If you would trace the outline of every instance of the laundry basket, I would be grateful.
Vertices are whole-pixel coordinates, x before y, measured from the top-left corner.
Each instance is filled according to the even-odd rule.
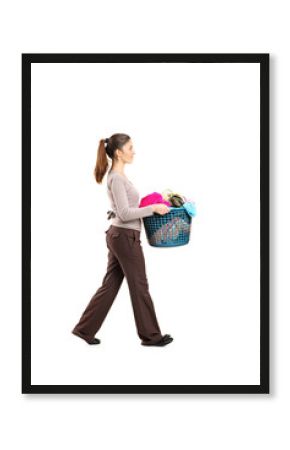
[[[181,206],[182,207],[169,207],[170,211],[166,214],[162,215],[155,213],[151,216],[143,217],[143,221],[146,235],[149,245],[157,247],[168,247],[185,245],[189,242],[192,218],[188,213],[185,208]]]

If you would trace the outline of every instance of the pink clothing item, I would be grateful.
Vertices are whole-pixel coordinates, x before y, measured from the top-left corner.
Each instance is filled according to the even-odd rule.
[[[165,200],[161,194],[157,192],[154,192],[142,198],[140,202],[139,207],[142,207],[147,206],[153,204],[161,203],[166,205],[169,206],[173,206],[169,202]]]

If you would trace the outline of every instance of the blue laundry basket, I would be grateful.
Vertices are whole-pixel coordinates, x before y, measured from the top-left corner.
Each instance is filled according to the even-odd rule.
[[[166,214],[162,215],[155,213],[151,216],[144,217],[143,220],[146,235],[149,245],[156,247],[169,247],[185,245],[189,242],[191,228],[192,218],[188,213],[185,208],[181,206],[182,207],[169,207],[170,211]]]

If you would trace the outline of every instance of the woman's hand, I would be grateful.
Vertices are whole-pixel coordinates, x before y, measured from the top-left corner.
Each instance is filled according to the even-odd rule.
[[[153,207],[153,211],[158,214],[163,215],[167,214],[170,210],[170,209],[167,205],[160,203],[161,204],[156,203],[158,204],[152,204]]]

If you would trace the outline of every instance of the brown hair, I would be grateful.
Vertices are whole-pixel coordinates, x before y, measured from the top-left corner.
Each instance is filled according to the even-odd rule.
[[[97,183],[101,184],[104,176],[109,166],[107,157],[114,159],[114,154],[117,148],[122,149],[123,146],[130,140],[130,136],[126,134],[122,133],[114,133],[110,138],[102,139],[100,140],[97,155],[97,159],[94,171],[94,176]]]

